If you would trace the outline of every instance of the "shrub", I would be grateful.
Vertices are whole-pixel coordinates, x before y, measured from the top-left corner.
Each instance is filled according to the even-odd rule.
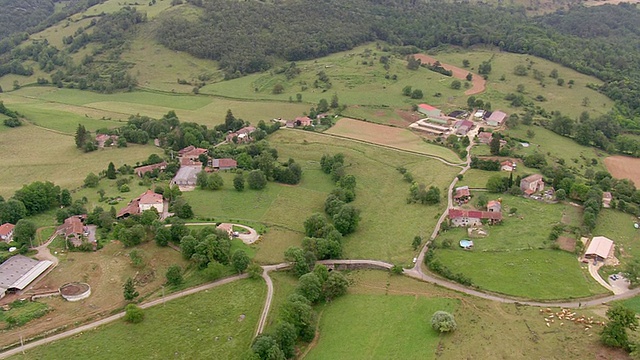
[[[431,320],[432,328],[437,331],[441,333],[454,331],[458,328],[454,318],[452,314],[444,311],[436,311],[433,315]]]
[[[124,320],[130,323],[136,324],[142,322],[144,319],[144,313],[141,308],[134,304],[128,304],[125,308],[125,313]]]

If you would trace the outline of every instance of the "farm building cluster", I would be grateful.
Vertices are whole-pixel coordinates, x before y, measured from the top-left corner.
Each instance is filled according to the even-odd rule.
[[[487,203],[486,210],[470,210],[458,208],[448,208],[448,217],[452,226],[457,227],[464,227],[481,226],[484,222],[493,225],[502,222],[502,204],[500,200],[492,200]],[[469,189],[466,186],[457,188],[454,197],[455,202],[459,205],[465,204],[469,201],[470,197]]]
[[[207,149],[190,146],[178,151],[178,157],[180,164],[180,168],[170,183],[179,187],[181,191],[187,191],[192,190],[196,187],[198,173],[204,170],[208,172],[234,169],[238,166],[236,160],[229,158],[223,158],[217,159],[209,157]],[[246,127],[233,134],[236,142],[246,142],[251,141],[250,134],[256,128]]]
[[[426,116],[408,126],[411,128],[437,136],[447,136],[451,135],[466,136],[469,131],[479,124],[486,126],[498,127],[502,126],[508,115],[501,111],[490,112],[483,110],[479,110],[471,116],[468,112],[459,110],[446,114],[436,107],[426,104],[419,104],[417,111],[421,114]]]

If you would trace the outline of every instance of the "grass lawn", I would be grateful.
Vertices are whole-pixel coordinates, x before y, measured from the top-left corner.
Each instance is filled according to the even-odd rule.
[[[633,223],[639,221],[634,216],[611,209],[603,209],[599,214],[597,221],[597,225],[593,232],[593,236],[604,236],[613,240],[615,244],[616,256],[623,264],[629,261],[633,258],[640,258],[640,230],[634,229]]]
[[[549,247],[546,244],[552,226],[560,223],[565,212],[569,205],[559,204],[548,204],[530,199],[502,194],[494,194],[486,193],[488,200],[502,198],[503,223],[498,225],[482,227],[488,232],[487,237],[474,239],[474,252],[497,251],[511,251],[537,249]],[[456,228],[443,233],[439,242],[445,239],[450,239],[457,250],[460,239],[467,238],[465,229]],[[516,215],[508,216],[510,209],[517,209]],[[478,192],[473,194],[477,198]],[[459,251],[464,252],[461,248]]]
[[[15,326],[18,327],[24,325],[30,321],[43,316],[50,310],[48,306],[40,302],[27,300],[23,301],[18,300],[8,305],[10,306],[10,310],[0,312],[0,327],[5,329],[11,326]]]
[[[257,243],[253,245],[256,250],[255,261],[261,264],[274,264],[284,262],[284,253],[289,247],[294,246],[300,247],[304,236],[303,232],[293,231],[279,227],[270,227],[266,233],[262,235]]]
[[[456,272],[460,272],[468,277],[480,288],[499,293],[525,298],[544,300],[577,298],[606,293],[605,289],[595,282],[589,275],[586,269],[582,269],[580,264],[574,255],[560,250],[533,250],[490,252],[452,250],[438,249],[435,256],[446,266]]]
[[[458,51],[451,49],[446,49],[433,56],[442,62],[461,67],[463,59],[468,59],[470,63],[470,69],[473,73],[482,61],[491,60],[492,70],[487,83],[487,91],[475,97],[491,102],[493,109],[501,109],[508,113],[516,112],[520,109],[512,108],[504,98],[507,93],[516,93],[517,85],[522,84],[525,88],[524,94],[526,98],[549,111],[555,110],[575,118],[579,116],[583,111],[587,111],[594,115],[606,114],[613,105],[613,101],[596,91],[586,87],[588,83],[601,84],[602,82],[596,78],[581,74],[568,68],[534,56],[492,51],[488,50]],[[521,64],[527,66],[530,59],[533,63],[532,67],[527,76],[515,76],[514,67]],[[557,86],[557,80],[549,77],[550,72],[555,68],[558,72],[558,77],[565,80],[564,86]],[[543,86],[533,78],[533,68],[544,73]],[[532,99],[539,95],[543,96],[548,100],[542,103]],[[589,99],[589,106],[583,106],[582,102],[585,97]],[[570,88],[567,84],[570,79],[576,83]],[[504,74],[505,80],[499,80]]]
[[[30,125],[25,125],[6,131],[0,132],[0,156],[5,169],[0,176],[0,195],[8,198],[23,185],[36,181],[51,181],[64,188],[74,188],[80,186],[89,172],[97,173],[107,168],[108,162],[113,161],[117,168],[125,163],[132,164],[147,159],[150,154],[159,152],[158,148],[151,146],[131,145],[127,148],[117,149],[103,149],[89,153],[84,153],[76,148],[72,137],[52,132]]]
[[[269,273],[274,285],[274,294],[264,333],[268,333],[276,327],[280,315],[280,311],[282,306],[290,295],[294,293],[298,284],[298,280],[295,275],[288,271],[274,271]]]
[[[347,295],[330,304],[316,307],[321,314],[319,341],[306,358],[325,358],[438,359],[548,359],[584,359],[584,353],[609,353],[600,343],[596,332],[584,331],[584,327],[568,323],[561,327],[557,321],[549,329],[536,307],[497,303],[450,291],[440,287],[402,276],[394,276],[384,271],[354,271],[347,274],[351,284]],[[458,325],[458,330],[448,335],[435,338],[430,326],[432,312],[431,305],[449,305]],[[578,315],[601,317],[587,310],[579,310]],[[379,342],[367,344],[370,338]],[[389,353],[392,349],[396,349],[397,354]]]
[[[125,116],[121,116],[122,121],[110,120],[103,120],[78,114],[73,112],[75,109],[64,108],[50,103],[43,103],[37,104],[25,103],[12,105],[11,108],[21,113],[32,123],[39,126],[69,134],[75,134],[79,123],[84,125],[87,130],[94,132],[98,129],[103,128],[114,128],[124,125]]]
[[[357,182],[355,206],[361,210],[361,220],[357,231],[344,239],[344,256],[348,258],[369,258],[397,262],[408,261],[415,255],[410,244],[415,234],[429,234],[447,203],[443,201],[439,206],[430,206],[406,203],[410,184],[402,180],[402,175],[395,169],[399,166],[403,166],[413,173],[415,180],[428,186],[433,185],[441,189],[442,194],[446,193],[445,189],[458,171],[458,168],[447,166],[439,161],[420,156],[353,142],[301,131],[279,131],[270,137],[269,142],[278,149],[280,158],[285,159],[291,157],[304,164],[317,163],[323,153],[334,154],[340,152],[345,155],[346,173],[355,175]],[[309,215],[297,211],[296,220],[300,225]],[[325,195],[315,207],[323,210]]]
[[[304,359],[325,359],[329,358],[350,359],[388,359],[392,358],[413,359],[423,359],[434,355],[441,336],[431,328],[430,315],[439,310],[452,312],[457,308],[458,302],[448,298],[429,298],[420,296],[402,295],[385,296],[358,294],[351,294],[337,299],[330,304],[319,308],[321,313],[319,342]]]
[[[284,75],[277,75],[272,72],[251,75],[232,80],[210,84],[201,89],[202,93],[226,96],[241,99],[260,100],[264,99],[286,101],[291,97],[295,100],[298,93],[302,94],[302,102],[309,104],[317,104],[320,99],[330,100],[333,94],[337,94],[341,103],[349,105],[400,108],[409,109],[415,102],[426,102],[437,106],[444,105],[451,106],[449,99],[456,98],[460,104],[465,103],[464,89],[454,90],[450,88],[451,78],[423,68],[413,71],[407,69],[405,57],[397,57],[377,49],[374,43],[314,60],[295,62],[301,73],[296,77],[288,81]],[[423,90],[425,97],[421,100],[413,100],[402,95],[402,89],[407,86]],[[313,87],[320,71],[325,71],[332,85],[328,91]],[[380,60],[382,55],[390,57],[389,71],[385,70]],[[273,89],[276,84],[282,84],[285,90],[280,94],[273,94]],[[434,97],[435,93],[441,93],[440,97]],[[396,80],[391,79],[393,75],[397,76]],[[387,80],[386,74],[391,75]]]
[[[522,139],[527,139],[526,134],[527,130],[532,130],[536,134],[533,139],[529,139],[531,146],[523,151],[530,151],[536,149],[547,156],[547,162],[550,163],[558,159],[563,159],[567,167],[574,169],[583,174],[589,167],[595,172],[601,170],[606,170],[603,163],[606,153],[592,147],[588,147],[580,145],[571,139],[559,135],[539,126],[532,126],[520,125],[515,129],[511,129],[506,132],[509,135]],[[597,159],[597,165],[592,165],[592,159]]]
[[[241,280],[233,283],[168,302],[163,306],[159,306],[145,310],[145,318],[142,323],[133,325],[120,320],[74,337],[58,341],[27,352],[25,356],[16,356],[16,358],[37,359],[41,358],[54,359],[68,359],[70,354],[78,358],[104,359],[125,358],[201,358],[234,359],[241,357],[249,348],[263,304],[266,292],[264,282],[247,280]],[[239,320],[243,314],[245,319]]]
[[[636,313],[640,313],[640,297],[637,296],[632,298],[618,302],[620,303],[626,307],[631,309],[635,311]]]

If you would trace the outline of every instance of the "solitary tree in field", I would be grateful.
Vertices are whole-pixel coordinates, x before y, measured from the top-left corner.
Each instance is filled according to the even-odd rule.
[[[639,323],[635,311],[632,310],[620,305],[618,305],[609,309],[606,314],[609,320],[601,333],[601,340],[605,346],[622,348],[628,351],[631,350],[631,344],[628,338],[627,329],[634,331],[638,328]]]
[[[441,333],[450,332],[457,330],[457,325],[454,318],[452,314],[444,311],[436,311],[433,315],[431,320],[432,328],[437,331]]]
[[[464,65],[462,66],[466,68],[470,66],[470,61],[467,59],[463,59],[462,64]]]
[[[143,310],[136,305],[134,304],[128,304],[125,308],[125,315],[124,320],[128,322],[133,324],[142,322],[144,318],[144,314]]]
[[[242,172],[238,172],[234,178],[233,183],[234,187],[236,191],[242,191],[244,190],[245,182],[244,176]]]
[[[77,148],[82,148],[89,139],[88,138],[89,134],[86,129],[82,124],[79,124],[77,130],[76,129],[75,141]]]
[[[115,164],[114,166],[113,162],[110,162],[107,169],[106,174],[107,178],[110,179],[116,179],[116,173]]]
[[[183,281],[182,270],[180,266],[178,265],[173,265],[168,268],[166,274],[167,284],[175,286],[180,285]]]
[[[246,270],[249,265],[251,261],[247,254],[242,250],[239,250],[235,251],[232,257],[231,262],[234,269],[237,273],[242,273]]]
[[[123,295],[125,300],[127,301],[131,301],[140,295],[137,291],[136,292],[134,281],[133,279],[129,277],[123,286]]]

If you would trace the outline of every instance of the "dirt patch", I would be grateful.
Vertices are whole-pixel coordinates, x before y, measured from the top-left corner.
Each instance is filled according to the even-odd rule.
[[[635,158],[624,156],[618,156],[605,157],[604,162],[607,169],[615,178],[622,179],[629,179],[633,181],[636,187],[640,187],[640,158]]]
[[[473,95],[481,93],[485,91],[486,87],[486,82],[483,77],[477,74],[473,74],[472,81],[472,87],[465,91],[464,95]],[[454,78],[465,80],[467,75],[470,71],[449,64],[441,63],[442,67],[448,70],[452,71]],[[432,64],[439,60],[433,57],[423,54],[414,54],[415,58],[421,60],[422,63],[428,63]]]
[[[423,117],[418,114],[413,112],[412,112],[401,110],[396,110],[395,112],[403,119],[405,123],[404,125],[406,126],[412,123],[421,119]]]
[[[576,239],[574,239],[569,237],[561,236],[555,242],[559,245],[560,249],[570,252],[574,253],[576,246]]]

